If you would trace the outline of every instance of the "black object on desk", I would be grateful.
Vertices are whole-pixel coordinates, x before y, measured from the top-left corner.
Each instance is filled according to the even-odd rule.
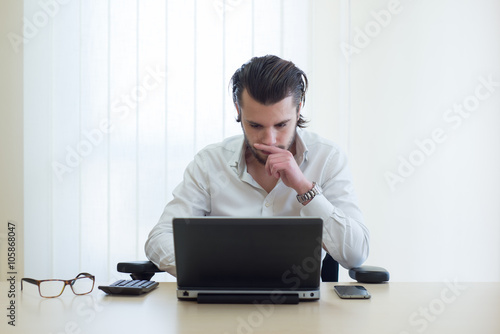
[[[381,283],[389,280],[390,276],[388,271],[382,267],[370,266],[360,266],[362,267],[351,268],[349,271],[349,276],[353,279],[359,282],[364,283]]]
[[[155,273],[162,272],[157,266],[150,261],[132,261],[128,262],[122,262],[118,263],[117,268],[118,272],[126,273],[130,273],[133,280],[149,280],[153,277]]]
[[[159,283],[157,282],[145,280],[119,280],[108,286],[99,286],[98,288],[103,291],[109,294],[130,295],[138,295],[149,292],[158,286]]]
[[[131,261],[129,262],[120,262],[117,266],[117,272],[130,273],[132,280],[119,280],[109,285],[101,286],[97,287],[101,290],[109,294],[126,295],[138,295],[150,292],[151,291],[158,286],[158,282],[149,280],[158,272],[164,272],[159,269],[150,261]]]

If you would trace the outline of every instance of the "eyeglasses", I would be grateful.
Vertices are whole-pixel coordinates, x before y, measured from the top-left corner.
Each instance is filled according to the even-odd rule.
[[[90,293],[93,289],[95,280],[95,276],[88,273],[80,273],[73,279],[67,280],[53,279],[41,280],[37,280],[30,278],[21,278],[21,291],[23,288],[23,281],[33,284],[37,284],[40,296],[46,298],[52,298],[59,297],[63,292],[66,286],[68,284],[75,295],[84,295]]]

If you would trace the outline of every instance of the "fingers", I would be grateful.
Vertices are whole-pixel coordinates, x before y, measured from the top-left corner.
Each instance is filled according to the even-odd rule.
[[[304,193],[303,189],[310,189],[312,183],[308,180],[307,180],[297,164],[293,155],[290,151],[279,147],[265,145],[256,143],[253,147],[267,155],[267,160],[265,165],[265,169],[268,175],[272,176],[277,179],[281,179],[285,185],[294,189],[299,193]]]
[[[257,149],[263,151],[268,152],[272,154],[276,153],[280,153],[288,150],[286,150],[279,147],[274,146],[270,146],[263,144],[255,143],[254,146]]]
[[[265,165],[265,169],[268,175],[272,176],[277,179],[281,179],[284,183],[286,185],[293,188],[303,177],[303,175],[298,166],[294,158],[292,153],[288,150],[278,147],[255,143],[254,147],[267,155],[267,160]]]
[[[288,153],[276,153],[270,155],[267,160],[266,165],[266,170],[270,176],[271,175],[277,178],[280,178],[280,176],[283,176],[281,172],[287,173],[292,170],[293,166],[290,159],[294,158]]]
[[[279,147],[271,146],[263,144],[255,143],[254,146],[257,150],[261,151],[267,155],[268,155],[265,167],[267,173],[271,176],[271,175],[278,179],[282,176],[281,171],[287,167],[283,164],[291,157],[293,158],[288,150]]]

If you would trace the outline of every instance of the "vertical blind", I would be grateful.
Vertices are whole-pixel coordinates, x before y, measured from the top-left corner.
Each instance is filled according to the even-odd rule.
[[[103,281],[114,279],[117,261],[145,260],[143,247],[150,229],[156,224],[174,188],[181,180],[184,169],[195,153],[206,145],[240,133],[228,88],[230,78],[236,69],[253,56],[273,54],[292,60],[307,73],[310,66],[310,1],[294,0],[59,0],[49,1],[25,0],[24,81],[25,129],[25,274],[37,277],[71,277],[82,271],[89,271]]]

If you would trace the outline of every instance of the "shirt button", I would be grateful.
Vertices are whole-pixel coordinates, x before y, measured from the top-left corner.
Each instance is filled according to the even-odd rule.
[[[266,207],[270,207],[271,205],[271,203],[267,202],[265,204]]]

